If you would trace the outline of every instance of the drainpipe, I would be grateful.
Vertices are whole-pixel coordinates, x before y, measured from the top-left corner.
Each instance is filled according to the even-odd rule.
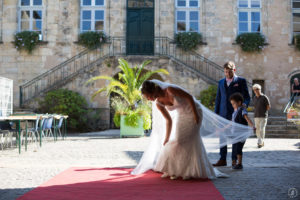
[[[23,98],[22,93],[22,86],[19,86],[19,100],[20,98],[19,103],[19,107],[21,108],[23,103],[23,99],[22,96]]]
[[[0,15],[1,21],[1,29],[0,38],[0,42],[2,42],[3,27],[3,9],[4,11],[3,7],[4,5],[3,0],[1,0],[1,17]]]

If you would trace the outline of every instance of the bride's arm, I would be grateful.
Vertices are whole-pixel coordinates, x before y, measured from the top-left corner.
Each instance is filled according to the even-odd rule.
[[[193,96],[183,90],[182,90],[178,88],[168,87],[167,90],[167,92],[171,93],[173,96],[177,96],[187,99],[192,108],[194,116],[194,118],[197,124],[199,123],[199,117],[196,107],[195,102]]]
[[[161,104],[156,103],[157,108],[158,108],[166,120],[166,135],[163,145],[165,145],[169,140],[170,135],[171,133],[172,125],[172,121],[171,117],[169,113],[164,106],[160,105]]]

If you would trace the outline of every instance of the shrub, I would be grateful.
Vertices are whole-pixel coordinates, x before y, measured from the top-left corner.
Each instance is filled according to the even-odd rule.
[[[298,35],[295,35],[294,40],[295,40],[295,44],[296,50],[297,48],[300,52],[300,34],[296,34]]]
[[[202,35],[200,33],[194,32],[180,32],[182,33],[177,33],[175,36],[175,41],[177,45],[185,51],[187,51],[195,49],[197,46],[198,45],[202,43]]]
[[[199,98],[202,104],[211,110],[214,110],[215,105],[215,101],[217,92],[217,86],[213,85],[211,85],[208,87],[209,88],[200,92],[200,96]]]
[[[86,130],[87,126],[87,117],[86,117],[88,112],[87,107],[87,103],[85,99],[79,93],[75,92],[65,89],[59,89],[57,90],[51,91],[46,94],[44,98],[44,99],[39,102],[40,106],[39,111],[43,113],[45,113],[54,114],[54,113],[67,115],[69,116],[68,121],[68,127],[73,129],[82,130]]]
[[[258,33],[243,33],[239,35],[238,35],[236,39],[236,43],[240,45],[243,51],[248,52],[253,52],[258,51],[258,52],[262,50],[264,46],[265,42],[265,38],[262,34]]]
[[[39,33],[34,31],[23,31],[16,34],[15,33],[14,44],[17,50],[19,50],[19,51],[23,49],[27,51],[30,55],[32,52],[36,47],[36,46],[39,42]]]
[[[104,33],[102,32],[97,32],[89,31],[79,34],[79,36],[78,43],[83,46],[89,49],[93,49],[100,46],[102,44],[106,41],[106,37]]]

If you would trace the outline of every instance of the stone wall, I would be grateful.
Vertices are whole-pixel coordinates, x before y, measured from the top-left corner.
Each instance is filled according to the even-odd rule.
[[[91,98],[92,94],[107,84],[107,80],[98,80],[91,83],[87,85],[85,83],[91,78],[95,76],[113,76],[119,73],[118,63],[117,59],[120,57],[114,57],[107,59],[81,74],[76,77],[73,81],[64,86],[64,88],[74,91],[79,93],[86,98],[90,108],[96,109],[101,108],[100,114],[100,118],[102,122],[97,126],[105,127],[109,128],[110,116],[110,107],[109,98],[107,97],[105,92],[98,95],[96,97],[92,102]],[[161,68],[165,69],[169,71],[170,75],[161,75],[161,78],[167,82],[175,83],[185,88],[195,96],[199,96],[201,91],[207,88],[208,84],[192,72],[187,69],[181,65],[167,58],[162,57],[140,56],[127,56],[126,58],[130,66],[140,65],[143,61],[148,60],[153,60],[146,68],[148,70],[156,70]]]
[[[204,35],[208,44],[207,46],[203,46],[198,49],[199,53],[221,65],[229,60],[233,60],[237,65],[237,74],[245,77],[248,81],[257,80],[265,80],[265,93],[270,99],[273,109],[281,111],[290,98],[290,86],[288,76],[289,74],[300,67],[300,54],[291,44],[291,9],[290,1],[275,1],[271,0],[263,1],[261,13],[262,23],[262,32],[266,37],[268,44],[261,53],[248,53],[242,52],[239,46],[234,44],[237,33],[237,11],[236,2],[231,0],[207,0],[202,2],[202,6],[206,8],[204,20],[206,22]]]
[[[300,67],[300,53],[294,49],[294,45],[288,45],[291,41],[291,8],[290,1],[278,1],[270,0],[262,1],[262,32],[266,36],[268,44],[261,53],[245,53],[241,51],[239,46],[234,44],[237,33],[237,0],[202,0],[199,8],[201,12],[200,29],[207,44],[198,47],[197,51],[201,54],[220,65],[231,59],[237,64],[237,74],[245,77],[248,81],[257,80],[265,80],[265,92],[270,98],[273,109],[280,111],[288,101],[290,88],[288,77],[289,74]],[[43,37],[44,42],[30,56],[25,52],[17,52],[12,42],[18,26],[18,0],[0,0],[3,6],[3,14],[0,9],[2,39],[4,43],[0,45],[0,75],[14,80],[14,106],[19,106],[19,86],[67,59],[81,52],[84,48],[76,44],[77,38],[80,31],[80,0],[44,0]],[[106,0],[105,7],[105,32],[111,36],[126,36],[126,0]],[[175,5],[174,0],[155,0],[155,36],[165,36],[173,38],[175,29]],[[206,85],[197,78],[193,77],[194,74],[182,69],[182,67],[167,59],[153,58],[156,62],[170,71],[171,76],[165,80],[184,86],[194,94],[198,94],[202,88],[198,85]],[[80,75],[81,80],[70,83],[67,87],[74,88],[83,83],[90,75]],[[103,98],[96,103],[91,101],[91,107],[107,107],[107,99]],[[100,67],[98,73],[116,74],[117,70],[113,68]],[[106,82],[98,82],[94,88],[100,88]],[[81,91],[83,95],[89,96],[92,91]]]

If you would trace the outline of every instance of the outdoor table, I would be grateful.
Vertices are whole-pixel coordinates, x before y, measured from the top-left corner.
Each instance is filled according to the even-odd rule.
[[[0,117],[0,120],[11,121],[15,121],[17,122],[16,127],[18,134],[18,142],[17,142],[19,149],[19,155],[21,152],[21,121],[25,121],[26,122],[26,126],[25,145],[25,150],[27,150],[27,131],[28,121],[32,120],[36,120],[41,117],[40,115],[36,115],[32,114],[33,115],[13,115],[5,117]],[[40,140],[40,146],[41,144],[41,138]]]
[[[64,127],[64,138],[66,134],[66,119],[69,117],[66,115],[61,115],[55,114],[51,115],[45,114],[15,114],[5,117],[0,117],[0,120],[5,121],[16,121],[17,123],[16,130],[17,128],[18,136],[18,142],[17,142],[19,149],[19,155],[21,152],[21,124],[20,126],[21,121],[25,121],[26,122],[26,126],[25,131],[26,131],[25,140],[25,151],[27,151],[27,135],[28,121],[36,120],[39,119],[39,124],[40,122],[41,124],[41,119],[46,118],[52,117],[55,119],[60,119],[62,116],[65,120]],[[40,123],[39,129],[40,142],[40,146],[42,146],[42,129],[41,125]],[[56,134],[56,130],[54,129],[55,134]],[[54,128],[55,126],[55,121],[54,123]]]

